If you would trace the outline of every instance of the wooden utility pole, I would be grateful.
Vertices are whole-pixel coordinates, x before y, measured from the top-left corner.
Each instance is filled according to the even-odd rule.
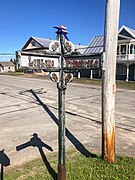
[[[105,18],[104,39],[104,44],[105,42],[104,49],[104,54],[105,54],[103,62],[103,79],[102,89],[103,87],[102,96],[102,157],[105,161],[110,162],[114,162],[115,160],[115,103],[116,83],[116,62],[117,48],[118,32],[119,12],[120,4],[120,0],[106,0],[106,14]]]

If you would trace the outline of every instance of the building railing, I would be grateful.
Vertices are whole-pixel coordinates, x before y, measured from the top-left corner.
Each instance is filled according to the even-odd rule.
[[[124,60],[122,61],[126,60],[130,60],[128,61],[133,60],[135,60],[135,54],[120,54],[122,55],[117,55],[117,61],[119,61]]]

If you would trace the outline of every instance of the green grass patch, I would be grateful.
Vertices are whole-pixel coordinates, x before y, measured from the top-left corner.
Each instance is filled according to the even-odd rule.
[[[96,85],[101,86],[102,84],[102,83],[101,79],[91,79],[93,80],[86,78],[74,78],[73,83],[84,84],[92,85]]]
[[[134,180],[135,178],[135,160],[134,158],[117,156],[116,161],[116,163],[107,163],[103,161],[102,160],[100,156],[99,156],[95,158],[91,158],[91,157],[87,158],[80,154],[75,151],[68,151],[66,154],[66,171],[67,180],[120,180]],[[43,163],[43,161],[39,158],[32,161],[14,169],[6,171],[5,174],[5,180],[49,180],[53,179],[51,175],[49,173],[45,164],[47,164],[52,174],[57,173],[57,154],[52,154],[47,156],[46,161],[49,163]]]
[[[135,90],[135,81],[133,82],[132,82],[128,81],[130,82],[122,81],[117,80],[116,83],[117,88],[127,89],[134,90]]]
[[[9,72],[5,73],[1,73],[0,75],[4,75],[15,76],[23,76],[24,74],[24,72]]]
[[[75,78],[73,81],[73,83],[83,84],[94,85],[98,86],[102,86],[102,80],[100,79],[91,79],[93,80],[86,78],[79,78],[81,79]],[[135,81],[129,82],[131,81],[127,82],[123,80],[124,81],[116,80],[116,84],[117,88],[124,89],[126,89],[135,90]]]

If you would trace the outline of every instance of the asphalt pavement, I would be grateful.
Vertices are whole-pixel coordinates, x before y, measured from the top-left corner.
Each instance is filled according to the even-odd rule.
[[[37,79],[16,77],[0,75],[0,98],[1,102],[0,107],[0,150],[5,149],[5,154],[10,158],[10,167],[16,166],[23,163],[40,156],[39,145],[43,149],[44,153],[52,153],[58,151],[58,93],[56,84],[50,80],[41,80]],[[94,154],[96,153],[101,154],[101,144],[102,140],[101,123],[101,87],[89,85],[81,85],[69,83],[66,92],[66,150],[72,148],[76,149],[85,155]],[[130,90],[118,89],[116,95],[116,154],[135,157],[135,90]]]

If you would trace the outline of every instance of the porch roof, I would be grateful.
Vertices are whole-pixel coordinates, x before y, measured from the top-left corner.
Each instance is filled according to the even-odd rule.
[[[85,55],[90,54],[102,53],[103,52],[104,44],[104,36],[95,36],[90,42],[88,46],[84,52],[83,54]],[[129,41],[130,43],[130,41],[135,39],[135,30],[129,28],[125,26],[122,26],[119,31],[118,34],[118,40],[122,40],[124,41],[125,39],[125,42]],[[123,30],[127,32],[127,35],[126,33],[122,33]]]
[[[102,53],[103,52],[104,42],[104,36],[95,36],[91,41],[86,49],[83,54],[85,55],[90,54]]]

